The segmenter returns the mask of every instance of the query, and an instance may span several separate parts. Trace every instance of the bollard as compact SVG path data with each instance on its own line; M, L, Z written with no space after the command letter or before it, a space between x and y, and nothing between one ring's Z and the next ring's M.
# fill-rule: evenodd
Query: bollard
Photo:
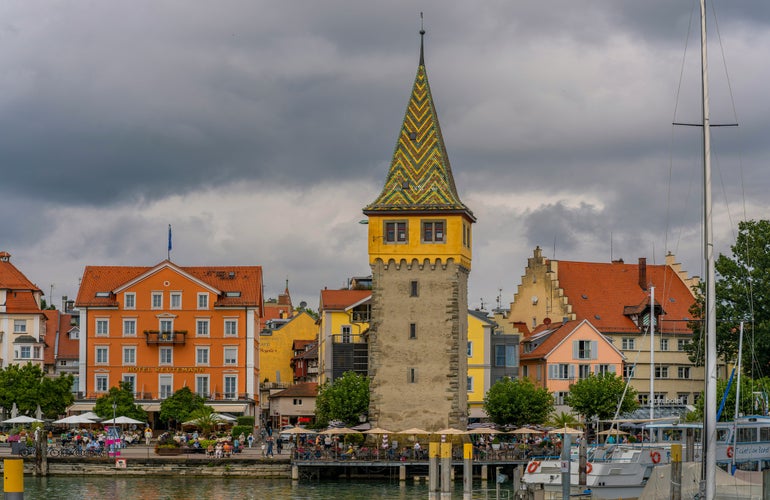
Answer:
M22 459L4 459L4 500L20 500L24 498L24 463Z
M670 490L670 496L671 500L681 500L682 472L682 444L671 444L671 451L670 476L671 483Z
M439 491L439 443L435 442L429 442L429 492L434 492Z
M451 493L453 484L451 480L452 470L452 442L440 442L441 470L441 493Z

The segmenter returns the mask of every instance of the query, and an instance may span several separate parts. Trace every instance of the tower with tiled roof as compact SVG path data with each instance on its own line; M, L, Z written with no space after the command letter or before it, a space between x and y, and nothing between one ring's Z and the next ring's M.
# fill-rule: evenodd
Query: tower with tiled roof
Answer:
M435 430L448 426L463 427L467 420L467 286L471 263L471 228L476 218L458 196L424 64L423 38L425 32L421 30L420 58L417 72L384 187L378 197L363 210L368 217L368 250L373 282L372 297L372 321L369 334L369 371L371 378L370 421L381 427L393 428L417 426Z

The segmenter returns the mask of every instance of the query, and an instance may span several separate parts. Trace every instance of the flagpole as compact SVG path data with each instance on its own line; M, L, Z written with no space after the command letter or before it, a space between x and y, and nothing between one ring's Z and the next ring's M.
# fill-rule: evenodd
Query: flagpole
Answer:
M168 245L167 260L171 261L170 260L170 253L172 249L172 233L171 224L169 224L168 227Z

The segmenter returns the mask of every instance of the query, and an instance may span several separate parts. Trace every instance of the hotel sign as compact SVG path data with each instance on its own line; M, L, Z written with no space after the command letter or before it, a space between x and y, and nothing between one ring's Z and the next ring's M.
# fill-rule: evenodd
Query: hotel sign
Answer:
M204 367L184 367L162 366L157 367L125 367L126 372L145 373L150 373L154 372L163 373L204 373Z

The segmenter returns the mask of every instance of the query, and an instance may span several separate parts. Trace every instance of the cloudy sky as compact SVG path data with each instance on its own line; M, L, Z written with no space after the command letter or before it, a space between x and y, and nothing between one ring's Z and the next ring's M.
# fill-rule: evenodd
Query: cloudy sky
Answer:
M383 184L417 68L421 10L425 13L427 71L460 197L476 214L469 305L511 301L528 257L538 244L549 258L608 262L612 257L662 263L667 251L674 252L690 274L702 275L700 129L670 123L700 121L699 32L695 0L489 1L480 2L323 0L291 1L226 0L193 2L177 0L4 0L0 5L0 247L12 254L12 262L59 305L62 295L74 296L85 265L154 265L166 258L168 224L173 224L173 261L180 265L262 265L267 298L276 296L288 278L295 305L303 299L316 308L320 288L341 288L349 276L369 274L362 207L375 199ZM739 128L719 128L713 132L715 240L718 250L728 251L739 218L768 218L770 101L765 83L770 80L770 3L764 0L720 0L709 13L712 123L741 123Z

